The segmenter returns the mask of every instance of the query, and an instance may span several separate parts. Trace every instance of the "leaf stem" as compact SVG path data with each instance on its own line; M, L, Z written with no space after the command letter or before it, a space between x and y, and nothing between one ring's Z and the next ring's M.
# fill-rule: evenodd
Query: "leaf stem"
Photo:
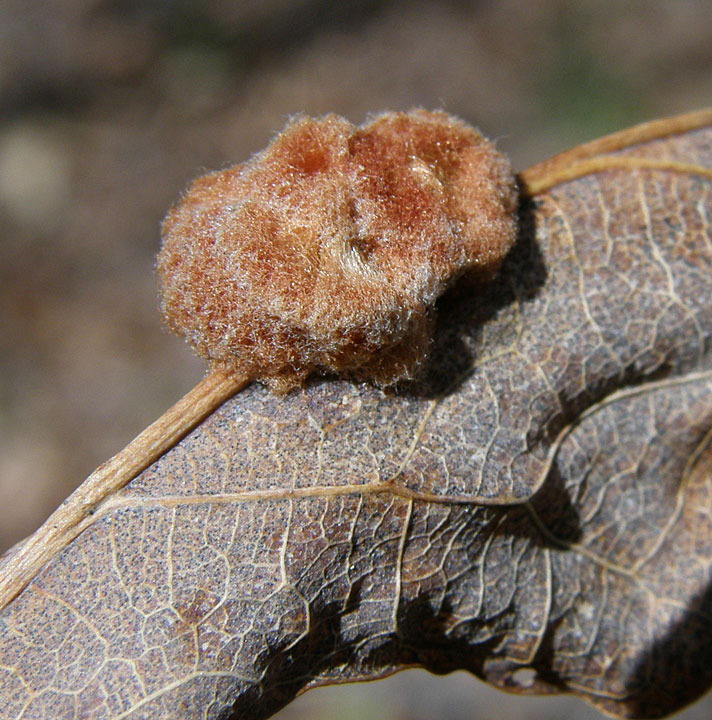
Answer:
M208 415L248 383L246 378L219 370L213 370L189 392L135 438L122 450L100 466L63 502L36 532L9 551L0 564L0 610L9 604L26 586L45 564L92 523L98 506L115 492L123 487L149 466L194 428Z
M690 132L707 127L712 121L712 107L679 116L650 121L578 146L558 154L523 171L519 175L520 188L525 196L530 197L540 194L562 182L566 182L581 176L627 164L628 168L645 166L646 159L629 155L611 159L611 154L626 150L646 143ZM667 163L670 170L699 172L700 167L675 163ZM651 167L660 161L655 161L647 166L651 169L666 169ZM707 174L710 170L705 168L703 174Z

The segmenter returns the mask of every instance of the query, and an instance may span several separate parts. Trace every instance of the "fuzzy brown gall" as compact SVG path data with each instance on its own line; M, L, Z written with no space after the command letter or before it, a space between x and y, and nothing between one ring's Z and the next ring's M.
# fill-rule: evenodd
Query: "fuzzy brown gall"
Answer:
M287 392L314 371L334 373L384 386L416 376L430 348L435 300L457 279L467 273L485 279L494 275L516 238L517 191L509 162L474 129L446 113L417 110L406 113L387 113L358 128L337 115L293 120L264 150L245 163L198 178L163 222L163 245L158 257L163 315L167 323L215 367L261 381L279 392Z

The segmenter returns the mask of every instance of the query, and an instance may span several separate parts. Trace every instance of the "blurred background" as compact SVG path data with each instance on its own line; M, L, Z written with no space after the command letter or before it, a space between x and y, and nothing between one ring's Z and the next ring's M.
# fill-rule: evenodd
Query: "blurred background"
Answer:
M202 377L202 364L160 327L153 270L161 216L196 174L240 161L263 147L291 114L337 112L356 122L381 109L443 108L466 119L494 138L519 170L570 146L647 119L712 105L712 14L708 0L626 2L621 0L403 1L266 0L236 2L169 0L0 0L0 551L31 532L90 471L124 445ZM599 714L572 698L522 700L493 691L464 673L438 679L416 670L376 683L308 692L278 717L390 720L509 718L601 718ZM684 720L712 717L712 702L708 699L682 713Z

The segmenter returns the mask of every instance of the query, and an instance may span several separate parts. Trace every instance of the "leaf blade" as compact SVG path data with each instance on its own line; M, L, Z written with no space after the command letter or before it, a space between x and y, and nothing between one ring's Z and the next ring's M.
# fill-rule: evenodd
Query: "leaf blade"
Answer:
M498 283L479 296L463 294L444 301L433 372L422 384L396 396L336 381L313 384L303 392L277 399L254 386L230 400L158 461L104 503L91 525L42 570L0 617L4 690L13 717L173 716L186 707L216 717L230 709L239 716L266 717L307 686L383 675L416 664L441 672L463 667L508 690L575 691L608 713L656 716L676 709L708 687L712 601L708 588L712 538L704 509L709 490L711 406L710 184L705 174L670 173L658 165L623 167L616 161L552 185L523 210L523 234ZM711 166L712 129L674 125L626 135L642 146L608 142L620 154ZM520 668L535 668L537 676L526 689L516 680ZM684 663L679 684L670 682L670 662Z

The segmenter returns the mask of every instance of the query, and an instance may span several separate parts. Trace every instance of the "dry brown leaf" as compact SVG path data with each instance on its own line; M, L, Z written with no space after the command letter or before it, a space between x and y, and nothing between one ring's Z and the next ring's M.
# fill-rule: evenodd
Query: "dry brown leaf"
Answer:
M674 711L709 689L712 672L712 111L641 126L566 153L523 174L522 234L497 283L478 295L456 292L442 300L432 370L423 382L394 394L340 381L314 382L305 391L278 398L252 385L227 402L128 485L105 496L71 542L65 542L0 615L1 718L264 718L314 685L379 677L404 667L423 666L439 673L464 667L496 685L525 692L574 691L605 712L630 717L658 717Z

